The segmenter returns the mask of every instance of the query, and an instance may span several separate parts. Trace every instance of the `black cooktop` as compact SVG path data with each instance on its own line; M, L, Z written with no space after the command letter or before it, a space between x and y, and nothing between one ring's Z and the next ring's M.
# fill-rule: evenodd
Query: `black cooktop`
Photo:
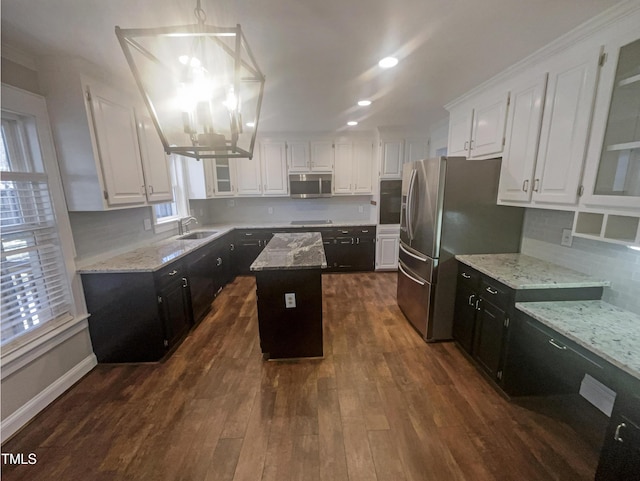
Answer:
M295 221L291 221L291 225L309 225L326 224L330 224L333 222L330 220L299 220Z

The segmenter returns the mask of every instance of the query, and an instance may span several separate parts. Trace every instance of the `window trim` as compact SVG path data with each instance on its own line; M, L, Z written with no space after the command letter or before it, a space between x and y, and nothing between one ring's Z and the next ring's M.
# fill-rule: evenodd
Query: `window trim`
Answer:
M69 315L47 322L41 327L23 335L3 346L0 358L0 368L9 369L7 363L14 363L20 356L24 356L79 323L86 320L88 316L80 276L77 272L74 260L76 253L59 170L45 99L41 96L3 83L1 87L2 101L2 110L20 116L28 116L34 119L42 161L48 179L50 195L57 224L66 277L70 287L71 304Z
M154 206L151 206L151 212L153 220L154 232L159 233L168 232L175 229L180 218L187 216L189 211L189 202L187 198L185 185L186 175L186 165L183 157L172 153L169 158L170 166L170 176L172 183L173 195L177 210L177 215L160 220L157 219Z

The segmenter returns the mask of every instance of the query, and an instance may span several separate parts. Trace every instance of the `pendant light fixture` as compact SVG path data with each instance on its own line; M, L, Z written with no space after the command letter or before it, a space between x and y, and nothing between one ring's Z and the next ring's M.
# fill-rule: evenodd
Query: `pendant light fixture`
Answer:
M115 31L127 61L167 154L174 153L198 159L209 158L252 158L264 89L265 78L258 66L238 23L235 27L218 27L205 24L206 15L198 0L194 13L198 24L180 26L137 29L122 29L116 25Z

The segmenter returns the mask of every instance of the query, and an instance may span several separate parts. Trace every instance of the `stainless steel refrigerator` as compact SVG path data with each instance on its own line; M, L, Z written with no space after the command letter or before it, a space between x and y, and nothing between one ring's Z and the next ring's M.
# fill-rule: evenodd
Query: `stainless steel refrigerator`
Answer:
M459 157L440 157L406 163L403 168L399 262L397 290L397 302L405 316L426 341L451 340L457 273L456 254L473 254L519 252L524 209L496 205L501 159L469 160Z

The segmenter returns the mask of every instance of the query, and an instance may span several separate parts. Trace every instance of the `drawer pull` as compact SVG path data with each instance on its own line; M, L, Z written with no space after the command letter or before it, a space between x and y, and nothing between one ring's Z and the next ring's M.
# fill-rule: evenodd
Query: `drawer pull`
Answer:
M407 273L405 269L399 263L399 270L408 278L414 282L422 286L425 286L425 282L422 281L414 277Z
M473 300L475 296L475 294L471 294L468 299L468 305L474 307L474 303Z
M174 269L175 270L173 270L167 274L170 276L175 276L178 272L178 271Z
M553 338L548 341L549 343L550 344L556 348L562 350L566 350L567 348L568 347L558 344Z
M223 263L223 261L221 257L218 257L216 261L216 266L221 266Z
M626 428L626 424L624 422L620 424L616 427L616 428L614 436L614 440L621 443L625 441L620 437L620 430Z
M368 233L370 231L368 230L363 230L360 232L364 233Z
M461 275L462 277L466 279L470 279L471 277L470 275L464 272Z
M494 289L490 287L487 287L485 291L493 295L494 295L498 294L498 290Z

